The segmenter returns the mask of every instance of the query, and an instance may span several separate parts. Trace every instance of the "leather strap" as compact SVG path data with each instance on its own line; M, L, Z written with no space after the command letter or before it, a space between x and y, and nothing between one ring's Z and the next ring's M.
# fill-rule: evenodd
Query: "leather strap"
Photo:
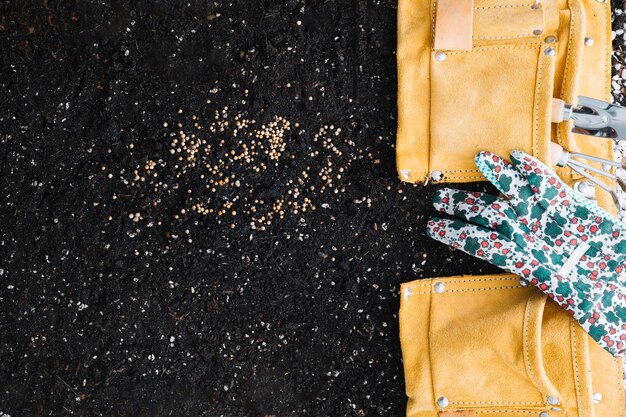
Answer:
M462 411L440 411L438 415L440 416L438 417L475 417L477 413L473 410L464 410Z
M473 20L473 0L437 0L435 28L433 46L434 50L453 50L466 51L471 50L472 44Z

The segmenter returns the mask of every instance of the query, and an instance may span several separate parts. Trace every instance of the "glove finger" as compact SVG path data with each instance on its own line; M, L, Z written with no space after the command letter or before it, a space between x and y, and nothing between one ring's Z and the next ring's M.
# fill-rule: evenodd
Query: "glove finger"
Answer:
M525 249L530 246L532 248L543 248L530 234L530 230L522 224L508 201L489 194L477 192L469 192L457 189L445 188L436 192L433 201L434 208L440 212L455 216L481 226L496 230L510 240L515 242L518 246Z
M544 208L546 213L551 219L540 213L534 213L534 222L546 225L552 223L550 236L560 241L570 241L570 234L582 241L586 241L596 248L603 251L611 250L616 254L622 256L626 255L626 227L607 212L572 189L563 182L553 170L535 158L520 151L512 151L511 159L519 172L525 176L534 191L538 204ZM538 230L544 229L539 226Z
M553 207L560 208L566 208L568 213L576 214L577 217L586 219L599 216L606 220L612 224L617 220L609 213L584 197L563 182L553 169L549 167L539 160L521 151L512 151L510 156L512 163L516 168L527 180L537 198L537 202L547 209Z
M542 205L545 209L550 209L553 207L563 207L570 211L570 209L576 210L577 206L572 203L577 203L590 211L595 210L587 206L591 204L590 202L563 182L553 169L547 166L537 159L521 151L512 151L510 155L512 163L515 167L527 180L532 189L538 203ZM612 217L608 212L604 212L608 217ZM597 206L595 209L604 211ZM584 216L586 219L590 213ZM580 214L584 214L584 210Z
M477 167L481 172L501 193L505 195L507 199L518 198L525 200L529 198L533 195L532 191L525 177L518 172L512 164L497 155L486 151L477 154L475 158L475 163Z
M521 275L525 261L523 254L516 244L508 239L503 235L491 229L462 221L436 218L432 218L427 225L427 232L430 237L454 248L459 249L470 255L480 258L494 265Z
M626 299L623 294L618 292L622 285L609 285L604 288L602 297L594 302L592 308L587 312L577 311L573 311L574 318L580 323L584 330L606 350L616 356L625 354L626 348ZM560 304L559 300L555 300Z
M478 192L470 192L456 189L444 188L436 192L433 201L433 206L437 211L472 221L483 226L489 226L488 222L482 220L480 214L495 201L499 198L489 194ZM476 221L471 220L476 219Z

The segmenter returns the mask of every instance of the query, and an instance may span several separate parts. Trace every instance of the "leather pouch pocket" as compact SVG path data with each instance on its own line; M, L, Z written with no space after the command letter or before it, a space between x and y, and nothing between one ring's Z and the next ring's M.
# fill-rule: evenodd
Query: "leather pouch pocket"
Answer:
M509 274L478 276L466 276L420 280L403 284L401 288L400 335L408 401L407 417L503 417L537 415L546 412L551 416L624 415L621 363L597 345L565 311L536 288L522 286L517 276ZM594 403L592 399L597 392L604 398L600 403Z
M552 411L561 395L548 377L544 366L541 343L542 337L542 325L546 296L533 288L522 288L517 277L510 275L495 275L482 277L459 277L418 281L403 285L400 315L400 330L409 399L407 416L431 416L427 411L432 400L435 412L470 411L477 415L526 415L530 412ZM414 318L407 318L410 310Z
M498 281L480 288L463 287L464 282L450 281L433 284L448 286L440 292L433 293L431 300L429 345L435 398L447 398L447 409L496 410L511 412L518 410L549 410L552 406L546 401L549 396L559 399L559 395L548 379L544 368L541 349L541 326L546 297L538 291L521 291L515 288L497 285ZM467 303L468 296L476 299L474 303ZM451 306L462 306L462 309L452 309ZM499 297L492 296L496 290ZM482 299L489 302L476 302Z
M475 0L473 10L472 46L470 50L434 50L432 41L437 29L437 0L432 0L429 10L425 0L400 0L398 18L398 136L396 152L399 176L403 181L418 182L433 180L448 182L467 182L485 179L474 166L473 158L478 151L488 150L504 156L514 149L522 150L545 161L549 156L549 146L552 128L551 115L556 63L559 52L559 44L556 37L548 36L559 24L559 11L554 0L542 2L535 8L534 0ZM429 18L431 25L425 29L423 24Z
M430 87L431 93L430 119L429 172L440 171L445 181L462 182L483 179L473 163L473 156L480 151L487 149L497 154L508 155L511 150L518 149L543 159L548 155L551 124L551 100L553 87L556 44L531 43L474 46L471 51L454 51L444 53L432 51Z

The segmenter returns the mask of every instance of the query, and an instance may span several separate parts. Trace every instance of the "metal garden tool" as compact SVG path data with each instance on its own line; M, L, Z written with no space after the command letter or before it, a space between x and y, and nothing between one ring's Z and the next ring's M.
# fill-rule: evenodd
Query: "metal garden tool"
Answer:
M613 188L599 180L590 174L590 172L603 176L616 183L626 193L626 182L618 176L603 168L615 167L625 169L626 167L620 162L610 160L589 155L583 153L569 152L559 145L555 143L550 143L552 164L561 167L568 167L594 184L608 192L611 196L618 209L622 208L618 197ZM602 168L599 168L581 160L594 162L602 164Z
M553 121L558 122L570 120L574 121L573 133L603 138L619 140L626 140L626 108L604 101L583 96L579 96L578 105L575 107L558 99L554 100L556 106Z

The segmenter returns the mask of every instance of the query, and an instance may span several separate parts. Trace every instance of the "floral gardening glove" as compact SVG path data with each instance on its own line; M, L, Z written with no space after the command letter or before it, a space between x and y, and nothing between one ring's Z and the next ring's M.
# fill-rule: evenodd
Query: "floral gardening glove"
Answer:
M428 224L428 234L435 239L521 276L526 282L536 286L567 310L602 347L614 355L623 355L626 349L626 226L562 182L554 171L538 160L520 151L513 151L510 163L490 152L482 152L475 157L476 165L486 178L495 185L504 197L445 188L439 191L434 198L434 207L441 212L457 217L462 220L431 219Z

